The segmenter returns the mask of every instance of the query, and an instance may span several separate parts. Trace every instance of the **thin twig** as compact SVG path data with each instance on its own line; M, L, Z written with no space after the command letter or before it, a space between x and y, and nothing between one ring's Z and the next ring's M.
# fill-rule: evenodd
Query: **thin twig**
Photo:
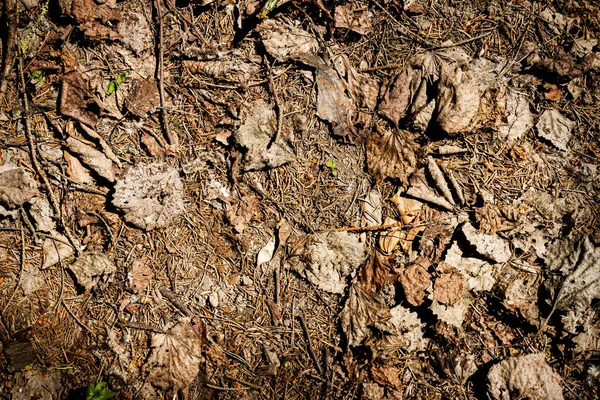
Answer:
M166 137L169 142L171 151L176 152L179 146L179 140L176 133L171 132L169 125L167 113L165 105L164 78L164 54L163 31L163 16L161 2L163 0L155 0L155 4L159 26L158 33L158 41L159 39L158 48L158 76L159 94L161 110L161 116L164 132Z
M330 230L330 231L335 232L343 232L341 231L350 232L370 232L383 231L400 228L404 230L425 226L429 226L429 224L415 224L405 225L401 221L391 224L387 224L371 226L358 227L354 226L348 227L343 227ZM327 232L326 230L321 232Z
M83 328L93 337L95 337L95 335L93 331L89 328L81 321L79 319L69 308L66 304L65 300L63 298L62 302L62 306L63 305L67 312L77 323L79 325Z
M165 287L161 287L160 289L160 293L165 297L178 309L186 316L188 317L192 317L193 313L180 301L177 295L167 288Z
M307 343L307 350L312 360L319 375L322 375L323 373L321 365L319 363L313 348L308 329L306 322L303 316L301 315L298 317Z
M267 73L268 77L269 89L273 95L275 106L275 110L277 114L276 131L267 146L267 150L269 150L279 137L282 126L283 112L277 91L274 83L272 67L269 63L266 54L263 59L266 67L267 67Z
M37 150L32 133L30 117L30 112L26 89L25 79L24 79L22 54L18 59L18 73L21 90L24 113L23 112L24 128L25 134L27 139L32 163L35 170L42 180L43 183L46 188L52 207L59 220L64 233L71 245L74 249L76 256L79 256L80 250L71 231L65 222L64 217L61 211L58 200L50 184L47 174L40 164L37 155Z

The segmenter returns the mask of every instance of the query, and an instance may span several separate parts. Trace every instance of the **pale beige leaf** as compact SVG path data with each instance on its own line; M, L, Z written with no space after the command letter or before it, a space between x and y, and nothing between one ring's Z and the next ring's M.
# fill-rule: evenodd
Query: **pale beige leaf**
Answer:
M92 289L101 280L108 280L117 270L115 265L108 257L103 254L97 253L85 253L80 256L77 259L69 268L74 274L78 284L88 290Z

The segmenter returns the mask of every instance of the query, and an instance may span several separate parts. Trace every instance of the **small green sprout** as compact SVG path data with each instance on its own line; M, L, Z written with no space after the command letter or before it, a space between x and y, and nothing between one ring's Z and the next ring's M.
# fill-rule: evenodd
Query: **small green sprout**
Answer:
M29 74L29 78L32 80L36 80L39 83L43 83L44 81L44 75L43 71L40 70L36 70Z
M85 396L85 400L107 400L112 398L116 396L116 393L106 389L108 383L104 382L100 382L95 384L91 383L88 386Z
M338 175L337 166L334 160L332 159L328 159L325 164L326 167L329 168L332 176L335 177Z
M263 20L268 19L268 14L276 8L278 4L279 0L267 0L258 15L258 19Z
M109 82L106 92L107 95L110 95L114 93L118 90L120 85L126 80L126 74L120 74L114 79Z

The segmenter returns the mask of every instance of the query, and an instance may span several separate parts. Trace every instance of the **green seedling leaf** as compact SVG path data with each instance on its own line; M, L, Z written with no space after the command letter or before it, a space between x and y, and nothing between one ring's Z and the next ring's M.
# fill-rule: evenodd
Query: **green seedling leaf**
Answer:
M116 396L116 393L106 389L108 383L104 382L100 382L95 384L90 383L87 389L85 396L85 400L107 400L112 398Z
M110 95L114 93L118 90L120 85L126 80L126 74L121 74L109 82L106 92L107 95Z
M337 170L337 166L334 160L330 159L328 159L325 164L330 170L332 176L336 177L338 174Z
M29 74L29 78L33 80L37 80L39 83L43 83L44 79L44 75L43 71L39 70L36 70Z

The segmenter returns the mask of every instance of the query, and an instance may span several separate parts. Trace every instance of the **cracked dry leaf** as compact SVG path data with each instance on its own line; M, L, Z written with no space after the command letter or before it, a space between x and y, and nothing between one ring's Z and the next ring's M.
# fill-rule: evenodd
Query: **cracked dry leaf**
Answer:
M486 261L475 258L463 257L463 253L456 242L453 242L452 246L447 250L444 262L458 269L467 280L468 287L475 291L490 291L497 280L493 276L493 266Z
M496 235L490 235L478 232L471 224L467 222L460 229L469 244L474 247L476 252L481 256L499 263L507 262L511 257L511 252L508 243Z
M407 131L400 131L398 134L388 130L382 133L374 132L368 137L366 143L366 153L368 170L370 174L378 180L383 180L386 178L393 178L398 179L403 183L408 183L408 176L414 172L417 163L415 153L418 147L412 139L413 137L411 133Z
M408 66L391 81L384 94L378 110L380 114L394 123L398 124L411 114L415 114L424 109L428 103L427 88L428 83L423 71L419 68L415 68Z
M357 113L357 117L355 123L357 125L367 126L372 118L372 113L376 107L380 89L378 81L365 74L362 74L356 71L346 56L340 56L335 59L335 68L347 83L348 93L351 97L358 108Z
M98 284L101 280L107 280L111 278L111 275L115 273L117 269L114 263L107 257L103 254L97 253L85 253L78 257L76 261L68 267L75 276L77 282L80 286L84 287L86 291L91 289Z
M545 283L547 288L550 292L553 305L557 310L566 311L583 312L589 307L594 299L600 299L600 246L596 247L589 237L581 238L569 237L549 245L545 259L547 265L552 273Z
M11 165L11 164L0 166L0 205L9 209L15 209L32 200L39 192L37 183L31 173L23 168Z
M139 80L134 83L134 85L129 94L125 100L125 106L129 112L136 116L141 118L145 116L160 105L159 93L157 83L153 81Z
M465 315L471 303L471 299L465 296L457 303L453 305L449 305L443 304L433 299L430 309L435 316L441 321L447 324L460 328L464 320Z
M194 329L188 318L183 318L165 334L153 334L151 342L152 351L142 370L149 372L145 382L164 390L170 389L177 390L188 387L200 372L200 365L204 360L202 353L202 338Z
M358 9L353 6L354 5L349 3L347 4L335 7L335 11L334 24L335 28L343 28L351 30L361 35L367 35L371 29L372 25L372 21L369 17L369 12L366 8Z
M509 283L505 290L503 304L510 310L516 311L534 326L538 326L540 314L537 304L538 300L538 295L540 283L537 275L529 273L520 273L516 271L517 277Z
M386 284L391 283L395 280L396 273L392 264L394 257L393 255L385 255L376 250L375 250L367 263L363 264L360 270L359 277L360 283L368 290L379 293Z
M533 354L509 358L491 367L487 375L488 381L488 396L493 400L506 400L527 398L531 400L563 400L560 376L547 364L544 353Z
M462 299L464 291L464 278L460 272L454 267L444 262L440 262L436 269L438 275L434 281L433 292L433 299L438 302L447 305L453 305L457 303Z
M412 352L424 350L429 340L423 337L424 333L425 324L421 322L416 312L412 312L408 309L399 305L388 310L391 318L384 322L376 322L375 327L382 332L383 338L377 342L375 348L384 350L389 353L395 352L401 349L407 352Z
M100 107L95 98L90 93L89 83L86 77L77 71L73 71L63 77L59 106L59 110L61 114L68 116L76 120L93 128L98 123L99 119L96 113L92 109Z
M115 192L111 203L124 212L124 218L127 222L147 231L157 228L168 226L184 211L183 194L183 186L177 170L165 164L155 163L151 164L139 164L131 168L115 185Z
M81 162L83 163L103 178L112 183L116 180L116 173L117 167L113 163L106 155L87 144L84 141L74 137L68 137L65 142L67 149L79 157Z
M347 285L346 278L355 274L357 269L365 260L367 256L363 245L359 240L358 236L345 232L332 232L328 233L321 233L308 236L293 248L292 254L288 261L294 271L304 277L320 289L331 293L344 294Z
M30 207L28 211L33 221L36 231L50 232L56 229L56 224L53 218L54 214L49 202L46 198L33 198L30 203Z
M243 233L248 223L261 215L260 208L260 201L258 197L253 195L244 195L238 199L236 198L228 204L225 213L226 216L232 226L237 233Z
M384 323L389 320L392 316L389 309L382 298L377 294L366 289L359 283L355 283L350 287L349 294L343 309L340 314L342 328L346 335L349 347L359 346L364 340L372 334L371 327L379 323Z
M298 58L302 62L315 68L317 88L317 113L318 117L328 122L331 126L334 135L340 137L348 137L352 140L356 133L353 125L355 116L357 111L355 106L346 93L346 86L343 81L339 78L335 70L328 66L326 62L319 56L312 54L304 54Z
M446 178L438 165L434 159L430 156L428 156L427 161L427 169L441 195L452 205L454 206L455 204L450 188L446 182Z
M567 151L567 146L572 136L571 132L577 125L575 121L572 121L567 118L557 109L551 109L543 111L536 125L538 136L548 141L557 148L564 151Z
M318 52L319 48L319 44L316 38L311 34L301 29L279 20L273 19L267 19L260 24L258 28L258 33L267 52L278 61L283 62L287 61L291 59L295 59L304 54L314 54Z
M293 156L290 150L280 141L270 143L276 132L277 126L276 116L273 107L262 100L258 100L252 106L251 114L234 134L235 141L246 149L243 158L244 171L258 170L265 168L275 168L293 160Z
M431 276L428 271L431 264L430 260L420 257L402 271L399 277L399 282L401 283L404 294L408 303L414 306L418 306L422 304L426 295L426 290L431 284Z

